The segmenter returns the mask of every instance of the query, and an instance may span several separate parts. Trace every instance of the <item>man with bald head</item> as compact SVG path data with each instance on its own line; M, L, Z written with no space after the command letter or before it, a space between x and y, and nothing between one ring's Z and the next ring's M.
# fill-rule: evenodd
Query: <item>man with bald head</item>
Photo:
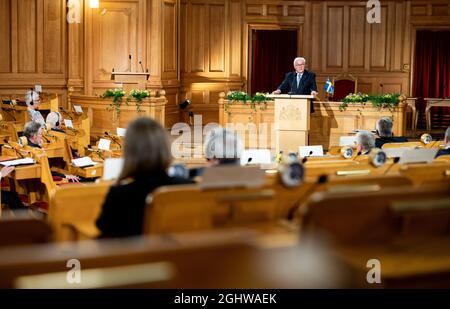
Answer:
M286 93L296 95L311 95L315 96L318 94L317 90L317 86L315 77L315 73L305 70L306 62L305 58L301 57L295 58L293 63L295 71L287 73L284 80L277 89L278 90L273 91L273 94L277 94ZM314 111L313 103L311 100L311 113L315 112Z

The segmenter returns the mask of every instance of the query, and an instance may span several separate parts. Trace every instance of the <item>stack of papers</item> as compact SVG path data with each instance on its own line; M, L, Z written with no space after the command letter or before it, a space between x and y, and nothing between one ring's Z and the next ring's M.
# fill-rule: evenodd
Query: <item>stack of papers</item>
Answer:
M86 156L81 158L71 160L73 161L72 162L72 163L74 166L83 168L84 167L93 166L97 164L96 162L92 161L92 159L90 157Z
M35 162L35 160L31 158L24 158L22 159L18 159L14 160L6 161L1 162L0 164L4 166L15 166L19 165L34 164Z

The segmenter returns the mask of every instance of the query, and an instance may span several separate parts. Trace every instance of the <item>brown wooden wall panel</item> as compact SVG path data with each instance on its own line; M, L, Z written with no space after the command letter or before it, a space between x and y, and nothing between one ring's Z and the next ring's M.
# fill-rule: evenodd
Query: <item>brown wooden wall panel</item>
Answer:
M187 22L188 18L188 5L185 3L181 3L180 8L180 21L179 21L181 26L180 37L180 47L179 51L180 55L180 65L179 63L181 73L184 73L188 71L188 64L187 64L189 60L188 53L189 55L187 46L190 41L188 38L189 33L188 28Z
M248 5L246 6L247 10L246 11L246 15L262 15L263 13L263 6L261 5L257 5L251 4L253 5Z
M0 0L0 43L1 49L0 51L1 55L0 60L0 73L7 73L11 72L11 0Z
M395 3L395 29L393 35L393 50L391 60L391 70L400 71L402 70L402 62L403 58L402 55L404 47L403 42L404 35L405 15L405 10L406 6L402 3Z
M132 2L108 2L102 3L103 9L94 12L92 23L92 49L88 52L92 53L93 62L92 66L93 74L93 81L111 81L111 71L113 68L117 71L125 71L129 70L129 56L131 53L131 71L137 71L138 67L137 50L137 29L138 15L137 4Z
M343 64L343 41L344 33L343 29L344 7L338 7L332 6L327 8L327 18L328 22L327 31L327 51L326 49L327 57L327 67L341 68Z
M387 46L388 44L388 34L387 9L384 5L381 8L381 23L377 24L377 23L370 24L371 34L371 58L370 64L372 68L386 68L387 62L386 64L387 55L386 55L389 51Z
M309 66L312 70L317 71L321 69L322 59L321 55L323 54L322 47L322 41L321 37L317 36L316 35L315 39L311 40L310 45L311 43L311 53L309 61ZM322 29L323 21L322 17L323 13L323 7L322 3L313 3L311 9L311 17L312 21L311 26L311 30L312 34L317 33L323 33Z
M44 0L44 47L44 61L43 65L44 73L63 73L64 60L63 53L64 48L63 44L64 40L63 26L63 22L65 22L64 16L62 8L64 4L60 1L48 0Z
M302 6L297 6L293 5L288 7L290 8L287 11L288 15L291 16L304 16L305 14L305 8Z
M364 59L365 41L366 14L366 9L363 7L350 7L350 20L349 37L350 35L349 44L349 49L348 58L349 68L363 68L365 63Z
M242 71L241 67L242 63L242 23L241 6L239 1L235 1L230 4L230 76L242 76Z
M267 13L268 15L281 16L283 15L283 6L281 5L268 5L267 9Z
M426 16L427 14L427 5L412 5L411 10L411 15L416 16Z
M37 71L37 50L36 46L37 40L37 0L17 0L17 25L18 29L17 33L18 41L17 51L18 55L18 71L21 73L32 73Z
M449 4L443 4L439 5L433 5L432 8L432 15L435 16L448 16L449 14Z
M202 4L191 4L191 18L187 21L190 25L190 44L192 45L186 47L192 51L190 55L191 59L191 72L205 72L205 32L207 31L207 27L205 23L205 10L206 5Z
M209 16L210 20L209 25L210 25L209 34L209 72L225 72L225 26L226 28L225 19L225 5L209 5Z
M175 3L164 3L164 28L163 33L164 37L163 58L163 72L176 72L177 66L177 50L176 46L177 42L176 19L176 7Z

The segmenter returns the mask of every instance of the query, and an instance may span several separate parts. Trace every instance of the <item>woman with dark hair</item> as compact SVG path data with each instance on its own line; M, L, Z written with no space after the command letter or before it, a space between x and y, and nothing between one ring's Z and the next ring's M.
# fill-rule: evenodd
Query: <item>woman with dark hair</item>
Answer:
M150 118L142 117L133 121L127 129L124 142L124 161L123 168L118 180L118 184L111 187L102 207L102 211L96 223L102 233L102 237L122 237L142 234L144 214L147 195L160 186L193 183L183 178L169 177L166 173L171 161L170 147L166 132L158 122Z

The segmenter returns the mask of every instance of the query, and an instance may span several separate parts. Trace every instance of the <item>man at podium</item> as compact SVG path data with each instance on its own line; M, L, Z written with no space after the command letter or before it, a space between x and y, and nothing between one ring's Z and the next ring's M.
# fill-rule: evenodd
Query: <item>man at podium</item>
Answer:
M293 63L295 71L287 73L284 80L280 85L277 90L273 91L273 95L274 94L286 93L296 95L311 95L315 96L318 94L317 90L317 86L315 77L315 73L305 70L305 66L306 62L305 58L301 57L295 58ZM311 113L314 113L313 101L311 101Z

